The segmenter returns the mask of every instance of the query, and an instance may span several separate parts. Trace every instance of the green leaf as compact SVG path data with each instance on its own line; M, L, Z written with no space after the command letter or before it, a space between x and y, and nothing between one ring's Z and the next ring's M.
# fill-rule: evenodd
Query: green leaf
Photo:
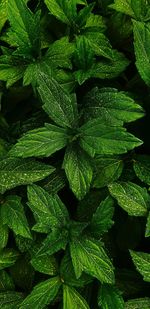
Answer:
M3 204L2 203L1 210L1 216L3 223L7 225L9 228L13 230L13 231L16 235L20 235L26 238L32 238L27 220L25 215L24 208L21 202L21 198L18 196L14 195L10 196L12 195L8 196Z
M46 254L51 255L57 252L62 249L63 250L65 250L66 246L68 242L69 234L68 236L68 231L65 229L55 229L49 234L48 235L43 242L38 252L38 254Z
M40 254L42 255L35 254L35 256L30 260L31 264L34 268L36 271L52 276L57 275L57 266L56 261L54 257L55 256L50 256L46 254Z
M113 223L112 219L114 212L114 202L112 198L108 196L105 200L101 202L95 213L93 215L90 226L91 228L92 235L93 235L96 237L100 238L101 235L109 230L112 226L114 222Z
M6 271L2 270L0 272L0 292L5 291L15 290L14 289L14 285L12 277L10 277L10 276Z
M104 249L102 245L99 241L93 239L83 238L79 238L81 239L76 239L70 243L70 249L72 261L74 267L75 273L77 278L80 278L82 271L83 271L92 276L96 278L101 282L110 283L110 284L114 283L114 277L113 266Z
M1 292L0 295L0 307L4 309L19 309L20 307L20 303L22 302L23 298L23 294L18 292L12 291L7 291L5 292Z
M137 177L143 182L149 185L150 185L150 156L146 155L138 155L136 156L135 156L133 160L134 164L133 163L134 170L136 174Z
M48 63L53 67L57 67L69 69L70 68L71 70L72 66L70 58L71 57L73 53L75 48L74 43L70 43L69 41L69 37L65 36L58 40L57 40L52 44L50 44L50 45L47 52L46 53L45 58L47 62ZM63 49L63 54L62 52Z
M144 23L136 21L133 21L134 39L134 44L136 60L136 65L140 75L147 85L150 86L150 28L149 24Z
M71 189L78 199L82 199L88 191L89 190L92 179L93 172L89 157L81 148L76 145L72 145L67 148L64 159L63 163L63 167L65 170L69 183Z
M55 277L50 279L49 279L38 284L34 287L31 293L32 294L29 294L21 304L19 308L20 309L25 309L28 307L36 309L40 309L45 308L45 306L51 303L56 296L61 286L61 283L59 277Z
M7 20L7 6L8 0L1 0L0 3L0 17L1 15L0 24L0 33L4 25Z
M24 54L33 52L33 57L35 51L36 53L39 48L40 28L40 15L38 11L35 15L29 10L24 0L18 2L17 0L9 0L8 3L8 16L11 26L11 30L13 33L13 38L15 42L18 46L23 48L23 50Z
M76 104L75 99L64 90L55 79L51 78L44 74L40 74L38 80L38 91L43 102L44 103L43 108L45 111L57 125L59 125L63 127L72 127L76 120L77 116L77 108Z
M85 114L85 118L89 119L94 118L101 117L110 123L114 123L117 125L122 125L123 123L130 122L134 121L140 118L144 115L142 107L136 103L135 103L133 99L123 92L120 91L120 93L117 89L111 88L102 88L94 87L85 97L85 104L84 108Z
M67 145L69 137L68 137L67 133L67 129L58 127L54 125L49 124L45 124L45 127L36 129L29 131L26 133L19 139L17 144L13 146L9 153L10 155L23 158L37 156L35 157L40 157L44 156L47 157L51 155L57 151L63 148Z
M113 56L112 49L111 45L110 45L109 41L105 35L103 33L94 31L85 31L84 35L87 40L89 43L90 47L95 55L97 56L104 57L111 60Z
M93 187L96 188L100 188L104 187L117 180L121 175L123 170L124 164L122 159L116 156L107 156L97 155L94 160L94 165L95 169L93 179Z
M87 303L85 299L73 288L69 286L65 285L63 285L63 309L73 308L76 309L88 309L90 308Z
M100 30L101 32L106 29L106 27L104 19L102 16L91 13L88 18L86 22L85 29L86 30L98 31Z
M23 66L16 66L12 64L12 65L8 63L3 63L3 59L1 58L2 56L0 58L0 80L5 81L6 83L6 87L8 88L14 84L16 82L22 78L25 70L25 67Z
M13 265L16 261L19 255L18 252L13 249L2 249L4 250L0 251L0 270L4 269Z
M130 250L130 255L131 253L132 260L138 272L143 276L143 280L147 282L150 282L150 254L141 252L137 252L132 250Z
M44 0L44 1L48 8L51 14L55 16L58 19L64 23L68 24L69 25L77 15L76 6L77 2L80 3L82 2L80 1L75 0L67 2L62 0Z
M42 223L48 224L50 229L51 228L60 227L65 225L69 219L69 215L67 210L65 206L57 195L54 196L49 194L49 193L39 186L35 185L29 185L27 191L29 204L28 204L31 209L39 219L39 220L44 222Z
M116 199L117 199L118 204L131 216L145 216L149 207L150 203L150 197L148 193L146 188L143 188L136 184L131 182L117 182L109 185L109 190L111 195Z
M9 230L6 224L5 226L3 222L2 223L2 218L0 221L0 250L4 248L5 247L6 247L8 241L9 231Z
M107 120L107 122L103 120L100 119L102 118L96 118L98 119L94 119L90 120L80 128L81 135L80 144L82 148L86 150L87 145L95 150L96 153L101 154L106 154L104 155L111 154L120 154L125 153L129 150L133 149L138 146L142 145L142 141L137 138L131 134L127 132L125 128L116 126L117 125L110 125Z
M150 298L146 297L144 298L140 298L128 300L125 304L125 309L148 309L150 306Z
M40 180L51 174L54 170L55 169L51 166L34 160L28 159L22 159L10 157L6 157L8 158L2 159L0 161L0 193L4 193L7 190L11 189L20 185L24 185L32 183Z
M106 284L103 284L100 289L99 294L98 300L99 306L103 309L124 309L124 301L121 295L121 293L115 286L111 286Z
M82 274L80 278L77 279L75 275L75 274L71 258L67 250L62 260L61 261L60 271L60 275L65 284L70 285L68 286L79 287L83 287L91 282L93 279L92 277L84 273Z
M125 0L119 1L121 0L115 0L114 4L109 5L109 7L115 9L115 10L124 14L126 14L132 17L134 17L134 13L131 6L131 0Z
M150 237L150 211L147 218L146 228L145 233L145 237Z

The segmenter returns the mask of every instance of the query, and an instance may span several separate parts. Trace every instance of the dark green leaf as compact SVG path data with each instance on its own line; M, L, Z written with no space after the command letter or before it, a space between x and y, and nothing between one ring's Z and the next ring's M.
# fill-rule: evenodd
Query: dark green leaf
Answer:
M130 249L130 253L134 264L138 272L143 276L143 280L149 282L150 282L150 254L142 252L138 252L131 250Z
M120 291L114 286L103 284L100 289L98 300L99 306L103 309L124 309L124 301Z
M93 172L89 156L77 145L73 145L72 143L72 145L68 147L66 152L65 155L63 163L63 167L65 170L69 183L70 187L78 199L82 199L88 191L89 190L92 179Z
M9 267L15 263L19 255L18 252L13 249L2 249L4 250L0 251L0 270L4 269L8 267Z
M54 257L55 256L50 256L46 254L37 255L39 254L37 254L32 258L31 263L35 270L37 271L51 276L56 275L57 275L57 266L56 261Z
M20 307L20 303L22 302L23 298L23 294L18 292L12 291L8 291L6 292L1 292L0 295L0 307L4 309L19 309Z
M141 298L128 300L125 304L125 309L146 309L150 308L150 298L146 297L148 298L144 297L146 298Z
M134 170L138 178L142 181L149 185L150 185L150 156L146 155L138 155L134 158L133 162L134 162L133 168L134 166Z
M5 201L2 205L1 210L1 216L3 223L7 225L9 228L13 230L16 235L20 235L26 238L32 238L29 227L28 222L25 215L23 206L21 202L21 198L17 196L13 195L12 196L8 196Z
M3 159L0 160L0 192L3 193L7 190L16 187L20 185L24 185L32 183L40 180L51 174L54 170L55 169L51 166L34 160L28 159L22 159L10 157Z
M49 304L56 296L61 286L61 283L59 277L56 277L49 279L40 283L33 288L33 290L25 299L21 304L19 308L20 309L26 309L27 307L36 309L40 309L45 308L45 306Z

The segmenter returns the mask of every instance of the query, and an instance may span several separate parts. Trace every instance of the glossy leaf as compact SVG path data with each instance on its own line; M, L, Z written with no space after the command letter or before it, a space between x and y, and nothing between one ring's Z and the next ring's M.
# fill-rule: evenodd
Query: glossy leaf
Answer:
M150 254L142 252L138 252L131 250L130 251L130 255L131 253L132 260L138 272L143 276L143 280L147 282L150 282L150 270L149 272L150 266Z
M124 309L124 301L120 291L114 286L103 284L100 289L99 294L98 301L99 303L99 307L100 305L102 309Z
M73 308L76 309L80 308L81 309L88 309L90 308L87 303L85 299L73 288L69 286L65 285L63 285L63 309Z

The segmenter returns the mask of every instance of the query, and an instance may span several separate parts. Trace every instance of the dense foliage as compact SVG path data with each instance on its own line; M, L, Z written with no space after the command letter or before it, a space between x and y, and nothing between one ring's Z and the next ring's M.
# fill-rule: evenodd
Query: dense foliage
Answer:
M150 0L7 0L0 0L0 128L0 309L38 309L47 308L80 309L150 309L149 289L150 285L150 150L149 146L150 116Z

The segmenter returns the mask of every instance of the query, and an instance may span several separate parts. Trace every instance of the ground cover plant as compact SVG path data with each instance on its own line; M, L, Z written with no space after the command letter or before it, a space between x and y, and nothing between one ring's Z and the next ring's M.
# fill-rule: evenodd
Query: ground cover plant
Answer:
M149 141L150 121L150 0L144 0L30 0L0 0L0 309L38 309L47 308L80 309L150 309L150 191L150 145Z

